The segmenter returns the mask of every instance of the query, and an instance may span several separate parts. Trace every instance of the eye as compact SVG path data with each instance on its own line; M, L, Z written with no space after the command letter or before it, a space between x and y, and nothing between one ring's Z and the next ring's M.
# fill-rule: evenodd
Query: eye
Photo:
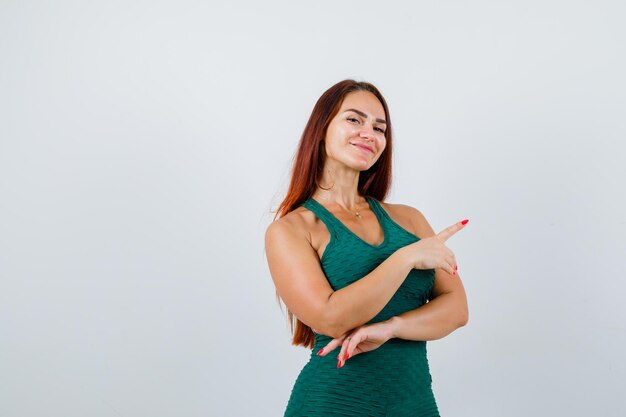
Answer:
M351 117L348 117L345 119L351 122L359 122L359 120L355 118ZM379 128L378 127L374 129L384 134L385 133L385 129Z

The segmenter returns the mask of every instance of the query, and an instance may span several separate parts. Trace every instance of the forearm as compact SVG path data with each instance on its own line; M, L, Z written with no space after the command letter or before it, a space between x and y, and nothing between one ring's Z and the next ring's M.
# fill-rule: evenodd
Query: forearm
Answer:
M440 295L427 303L416 309L408 311L392 318L388 321L391 331L392 337L410 340L423 341L440 339L467 323L468 319L468 311L466 298L464 294L451 292Z
M336 337L350 330L366 323L377 315L391 299L412 269L412 265L406 252L401 247L367 275L353 283L334 292L329 299L328 306L329 322L333 323L331 336Z

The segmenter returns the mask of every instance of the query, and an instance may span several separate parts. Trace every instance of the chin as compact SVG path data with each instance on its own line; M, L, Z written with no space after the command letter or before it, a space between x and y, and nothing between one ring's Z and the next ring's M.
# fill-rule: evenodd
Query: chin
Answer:
M362 163L356 163L351 166L354 170L361 171L366 171L371 168L374 164Z

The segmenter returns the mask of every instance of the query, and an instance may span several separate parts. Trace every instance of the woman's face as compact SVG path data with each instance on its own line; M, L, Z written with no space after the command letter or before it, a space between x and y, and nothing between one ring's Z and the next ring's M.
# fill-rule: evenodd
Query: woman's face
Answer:
M338 112L328 126L325 139L325 146L327 158L331 158L347 166L360 171L369 169L378 159L384 150L386 145L385 131L386 125L384 108L376 96L367 91L355 91L346 95Z

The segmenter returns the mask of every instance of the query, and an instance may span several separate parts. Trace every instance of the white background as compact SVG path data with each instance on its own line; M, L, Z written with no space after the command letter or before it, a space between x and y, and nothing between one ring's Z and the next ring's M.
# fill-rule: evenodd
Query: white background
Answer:
M394 183L388 202L412 205L422 211L436 231L467 217L470 225L447 242L456 255L469 301L471 321L448 337L428 343L434 393L443 416L623 416L624 346L626 339L624 300L626 108L624 4L617 1L278 2L142 1L61 2L2 1L0 23L0 416L39 416L280 416L309 350L291 345L286 318L277 304L264 253L263 235L286 189L295 147L317 98L333 84L347 77L374 83L388 100L394 131Z

